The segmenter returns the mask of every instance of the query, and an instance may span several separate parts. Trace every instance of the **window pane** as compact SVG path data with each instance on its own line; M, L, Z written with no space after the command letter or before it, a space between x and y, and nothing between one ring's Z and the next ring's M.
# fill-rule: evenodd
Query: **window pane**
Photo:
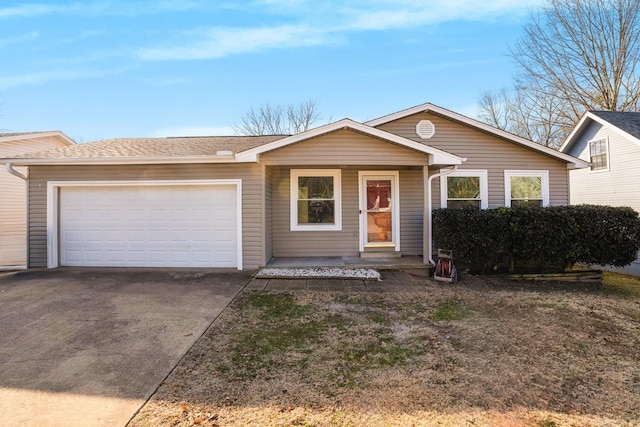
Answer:
M600 140L590 142L590 152L591 156L599 155L601 154L605 154L606 152L606 140L602 139Z
M512 200L511 205L513 207L514 207L537 206L542 207L542 200Z
M511 190L511 199L542 199L542 178L539 176L530 176L526 177L522 176L513 176L510 178Z
M606 139L601 139L599 140L589 142L590 154L591 170L607 169L607 150Z
M447 203L447 208L455 209L464 208L473 208L480 209L480 200L448 200Z
M391 207L391 180L367 180L367 209L370 210L386 209Z
M470 199L480 199L480 177L474 176L476 177L447 177L447 199L454 199L461 198Z
M335 224L334 213L334 201L304 200L299 200L297 204L298 206L298 224L313 224L322 223Z
M298 177L298 199L332 199L334 194L333 183L333 177Z

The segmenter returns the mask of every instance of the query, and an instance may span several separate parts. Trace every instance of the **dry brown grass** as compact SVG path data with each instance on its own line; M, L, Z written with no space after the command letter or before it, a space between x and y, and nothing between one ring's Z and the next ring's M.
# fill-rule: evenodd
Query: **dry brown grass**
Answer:
M131 423L132 426L464 426L640 426L640 282L623 276L607 274L605 287L597 285L509 282L501 279L465 276L461 282L450 286L427 281L413 291L378 294L309 292L243 292L202 337Z

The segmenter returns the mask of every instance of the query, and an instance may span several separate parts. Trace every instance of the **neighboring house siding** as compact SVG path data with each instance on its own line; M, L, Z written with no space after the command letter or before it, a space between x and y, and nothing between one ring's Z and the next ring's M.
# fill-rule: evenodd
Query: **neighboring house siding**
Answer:
M0 266L21 265L26 265L26 227L27 220L26 197L27 187L25 181L11 174L5 169L4 164L0 164L0 188L2 192L2 197L0 205ZM0 143L0 157L9 157L30 152L43 150L63 145L54 139L50 140L36 139L23 139L16 141L8 141ZM26 168L16 167L15 169L24 174L28 173Z
M422 255L423 203L422 168L411 170L370 165L341 168L342 194L342 231L290 231L290 169L303 168L308 166L293 166L273 167L273 187L278 190L272 193L272 214L273 234L278 237L273 240L273 257L332 256L357 256L359 252L359 198L358 171L387 170L399 170L401 227L400 234L400 248L404 255ZM336 166L320 165L324 168L336 168Z
M571 147L568 153L583 160L589 161L589 141L602 138L608 138L609 155L609 171L592 171L588 168L571 171L571 204L593 204L619 206L629 206L640 212L640 194L638 183L640 176L640 146L609 130L598 123L592 122L584 130Z
M29 220L30 246L29 267L47 267L47 261L47 181L95 181L138 180L142 181L165 180L232 179L242 179L243 210L242 214L243 228L243 257L245 269L256 268L264 263L262 251L263 225L262 219L263 197L260 166L251 164L233 165L221 164L192 165L138 165L116 166L32 166L30 170L29 191Z
M549 170L550 205L564 205L569 204L568 172L566 163L519 145L471 128L431 113L420 113L377 126L382 130L452 153L467 159L458 169L488 170L488 208L503 206L505 201L504 170ZM416 133L416 124L421 120L430 120L435 126L435 135L430 139L421 139ZM433 206L437 209L440 205L439 179L434 179L432 188Z

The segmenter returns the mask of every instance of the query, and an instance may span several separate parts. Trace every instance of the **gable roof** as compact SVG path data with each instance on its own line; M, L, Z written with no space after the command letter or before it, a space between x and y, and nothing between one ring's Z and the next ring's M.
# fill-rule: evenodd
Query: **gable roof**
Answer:
M237 161L254 162L258 160L259 155L280 148L315 137L343 129L348 129L373 137L397 144L429 155L429 164L458 165L462 163L464 159L458 156L430 146L416 142L406 138L346 118L341 120L272 142L241 153L236 156Z
M588 166L588 162L582 160L548 147L542 145L521 137L452 111L430 103L426 103L420 105L365 122L365 124L374 127L416 114L424 112L429 112L441 116L503 139L509 142L517 144L561 160L568 163L571 168L583 168Z
M35 132L28 132L0 133L0 143L7 142L11 141L11 142L29 139L38 138L55 138L65 145L75 145L76 143L64 133L60 131L37 131Z
M104 164L115 163L122 164L145 163L209 163L233 161L233 156L238 153L285 137L281 135L270 136L246 136L184 137L149 138L125 138L102 140L94 142L24 154L10 158L13 165L30 164L50 164L73 163Z
M560 148L561 151L566 152L573 144L579 135L586 126L592 122L596 122L611 129L624 137L637 144L640 145L640 112L601 111L588 111L585 112Z

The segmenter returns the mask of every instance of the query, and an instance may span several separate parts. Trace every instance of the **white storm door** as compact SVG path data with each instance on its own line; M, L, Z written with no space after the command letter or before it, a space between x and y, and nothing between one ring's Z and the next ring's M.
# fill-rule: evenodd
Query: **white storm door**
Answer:
M128 186L61 186L59 194L59 242L60 266L175 267L235 267L239 265L237 189L236 185L132 185Z
M392 248L399 252L399 197L398 172L385 172L359 172L360 192L360 250L364 251L368 248Z

